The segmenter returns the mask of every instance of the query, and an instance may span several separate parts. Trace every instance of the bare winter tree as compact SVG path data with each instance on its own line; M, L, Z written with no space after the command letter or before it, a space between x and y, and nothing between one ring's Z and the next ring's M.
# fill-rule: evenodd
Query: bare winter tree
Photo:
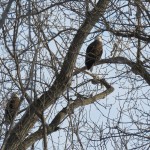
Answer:
M75 0L62 0L42 1L40 0L30 1L11 0L7 1L2 0L0 10L1 15L0 22L0 103L1 110L0 129L0 150L9 150L42 149L46 150L51 149L66 149L64 150L84 149L95 150L93 149L107 150L150 149L150 143L150 80L150 4L149 0L83 0L79 1ZM99 35L103 37L103 54L101 59L95 65L92 72L88 71L85 66L85 54L87 46ZM14 111L10 124L6 124L6 112L9 103L10 109ZM16 93L20 106L14 107L15 105L8 100Z

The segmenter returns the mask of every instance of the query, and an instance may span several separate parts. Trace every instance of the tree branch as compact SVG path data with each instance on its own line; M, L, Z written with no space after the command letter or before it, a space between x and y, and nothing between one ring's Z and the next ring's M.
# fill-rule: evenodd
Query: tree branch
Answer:
M96 65L104 64L108 63L113 64L125 64L131 67L131 70L134 74L139 75L146 81L149 86L150 84L150 74L146 70L142 64L138 64L134 62L133 62L128 59L124 57L112 57L114 58L104 59L100 60ZM84 71L85 69L86 71L86 67L81 67L83 68L78 69L77 68L73 74L75 75L79 74L79 73Z
M78 98L72 103L71 103L66 107L61 110L55 117L52 121L47 127L47 135L48 135L58 130L60 128L58 127L60 123L65 120L66 117L76 109L79 107L88 105L93 103L97 101L98 100L103 99L114 91L114 89L110 84L109 85L105 79L100 79L96 78L98 79L94 79L92 80L97 81L97 84L103 84L106 88L107 89L103 92L89 98L82 99ZM25 146L24 148L26 149L32 145L34 143L39 140L43 138L43 129L40 128L40 129L36 131L36 132L32 134L26 139L25 140L25 141L21 144ZM19 149L22 149L21 145Z
M141 40L149 43L150 41L150 36L148 35L143 35L136 32L123 31L119 31L111 29L109 31L113 33L114 35L119 36L130 38L133 37Z
M91 11L77 32L71 44L67 54L64 61L62 68L59 75L56 78L56 79L50 89L44 93L41 97L34 101L28 108L26 112L22 118L19 123L17 123L9 137L7 141L8 144L6 145L5 150L13 150L18 148L18 147L24 140L28 132L33 126L37 120L37 117L34 109L36 108L37 111L41 112L46 109L55 102L60 95L66 90L68 84L71 80L73 73L73 71L77 57L77 56L84 41L93 27L98 21L99 19L104 13L110 1L108 0L100 0L97 4L95 8Z
M123 64L126 64L131 67L131 70L134 74L139 75L146 81L149 86L150 84L150 75L146 70L142 64L138 64L129 60L129 59L122 57L117 57L113 58L105 59L99 61L97 64L97 65L107 63Z
M9 11L10 8L14 0L9 0L9 1L6 8L5 9L0 20L0 30L2 28L4 23L5 23L5 20Z

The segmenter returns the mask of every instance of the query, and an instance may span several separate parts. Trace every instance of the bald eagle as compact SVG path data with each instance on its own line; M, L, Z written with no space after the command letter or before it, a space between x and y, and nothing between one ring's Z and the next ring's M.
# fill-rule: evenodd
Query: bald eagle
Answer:
M8 100L5 111L5 123L7 124L11 124L19 108L20 100L17 94L16 93L12 93L11 98Z
M102 40L101 36L97 36L95 39L95 41L93 42L87 47L86 52L85 64L88 70L91 69L94 64L101 58L103 50L102 44Z

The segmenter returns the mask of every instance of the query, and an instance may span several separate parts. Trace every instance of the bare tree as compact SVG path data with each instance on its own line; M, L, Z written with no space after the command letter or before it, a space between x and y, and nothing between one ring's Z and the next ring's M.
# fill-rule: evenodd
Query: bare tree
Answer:
M149 10L150 6L150 2L146 0L84 0L78 1L76 0L28 1L13 0L7 1L2 0L1 4L0 41L0 90L1 107L0 142L1 150L45 149L99 149L103 150L110 149L120 150L137 149L149 149L150 131L149 125L150 121L149 109L150 103L150 51L150 14ZM97 35L101 35L103 39L103 51L102 59L96 63L92 72L87 71L84 63L86 49L89 43L92 42ZM15 112L16 113L9 126L6 124L5 111L8 101L13 93L19 94L20 105Z

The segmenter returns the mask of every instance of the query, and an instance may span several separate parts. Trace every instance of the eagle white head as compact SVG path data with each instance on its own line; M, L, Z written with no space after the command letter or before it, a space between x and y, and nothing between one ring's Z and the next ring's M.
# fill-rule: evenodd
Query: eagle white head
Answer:
M99 35L94 39L99 41L102 42L102 37Z

